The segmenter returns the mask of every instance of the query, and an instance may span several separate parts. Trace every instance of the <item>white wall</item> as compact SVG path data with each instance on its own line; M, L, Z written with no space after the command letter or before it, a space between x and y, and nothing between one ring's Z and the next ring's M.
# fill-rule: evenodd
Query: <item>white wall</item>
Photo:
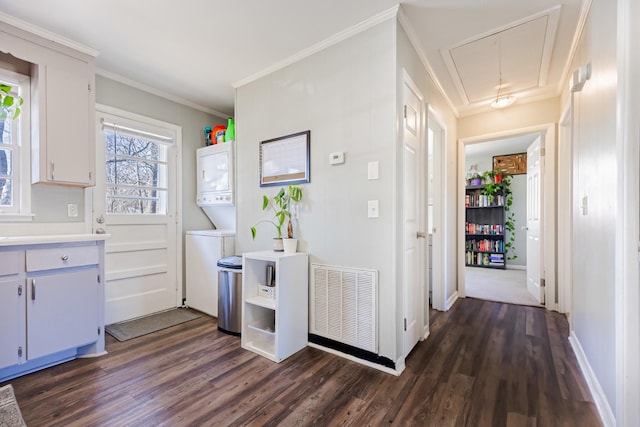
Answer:
M395 166L395 21L389 20L278 71L238 88L236 94L237 182L237 252L270 249L274 230L264 224L259 226L256 241L252 240L249 228L265 216L261 208L263 194L274 195L279 187L259 188L258 154L260 141L306 130L311 130L310 172L311 182L301 186L304 193L298 226L299 250L309 252L311 262L379 270L379 354L395 361L397 357L397 311L396 280L394 276ZM367 162L379 161L380 180L367 181ZM379 200L380 218L367 219L367 200ZM345 164L329 166L329 152L345 151Z
M615 258L616 226L619 216L616 195L617 190L616 133L616 5L606 0L594 0L589 15L571 70L589 62L592 64L592 75L582 91L575 96L574 101L574 215L573 325L575 334L602 389L612 409L616 406L615 310ZM583 197L588 197L588 211L586 215L577 210Z

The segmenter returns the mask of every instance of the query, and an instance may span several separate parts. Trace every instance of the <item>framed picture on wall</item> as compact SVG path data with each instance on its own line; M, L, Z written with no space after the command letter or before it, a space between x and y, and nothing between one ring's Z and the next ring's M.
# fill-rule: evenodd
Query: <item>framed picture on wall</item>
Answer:
M527 172L527 153L526 152L522 153L518 153L505 155L493 156L493 169L501 170L511 175L526 174Z
M263 141L260 144L260 187L288 184L310 183L310 130L293 134Z

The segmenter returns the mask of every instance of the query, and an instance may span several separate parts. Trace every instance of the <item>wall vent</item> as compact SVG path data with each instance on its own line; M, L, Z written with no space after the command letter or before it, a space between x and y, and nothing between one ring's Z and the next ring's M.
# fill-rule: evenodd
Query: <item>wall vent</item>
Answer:
M377 271L353 268L331 266L312 263L311 294L310 333L314 334L372 352L377 352L378 343L377 334Z

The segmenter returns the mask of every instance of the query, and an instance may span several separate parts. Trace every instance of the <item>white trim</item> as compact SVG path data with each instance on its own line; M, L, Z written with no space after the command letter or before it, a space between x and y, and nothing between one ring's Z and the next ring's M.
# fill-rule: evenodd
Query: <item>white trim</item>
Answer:
M458 291L456 291L448 298L447 298L446 302L445 311L447 311L452 308L454 304L457 300L459 297Z
M592 369L577 337L573 331L569 337L569 341L576 357L580 368L586 381L602 422L607 427L614 427L616 424L616 420L602 388L595 374Z
M338 33L285 59L274 64L259 72L231 84L236 89L302 60L345 40L372 27L397 16L399 8L399 4L391 8Z
M640 175L639 171L640 155L639 149L640 131L638 124L640 120L640 102L636 95L640 87L640 57L636 42L640 33L637 24L640 13L638 2L633 0L619 0L617 14L618 29L617 34L617 64L618 78L616 106L618 113L616 126L617 140L617 206L618 216L615 228L615 320L616 406L615 411L617 424L623 426L640 425L640 408L638 404L640 400L640 344L638 340L638 331L640 327L640 314L638 310L638 302L640 298L639 284L640 250Z
M506 269L509 270L526 270L526 266L520 265L511 265L507 264Z
M212 115L225 119L227 119L230 115L195 103L191 101L167 93L161 90L133 80L100 68L96 68L95 73L100 76L131 87L168 100Z
M428 146L428 130L434 130L433 163L433 174L434 178L433 193L433 228L437 231L425 230L432 235L432 267L432 307L437 310L448 311L446 300L448 280L445 280L446 272L446 259L445 221L444 184L448 166L444 160L446 148L446 130L434 109L429 105L427 109L427 126L425 132ZM439 136L435 136L436 131L440 132ZM440 141L437 147L435 141ZM434 122L433 128L430 122ZM429 181L427 176L425 182ZM427 197L429 195L427 187ZM428 200L426 206L428 207Z
M47 40L51 41L94 57L98 56L99 51L50 31L18 18L0 11L0 21L4 22L15 27L41 37Z
M412 26L403 8L400 5L398 12L398 20L408 37L423 65L427 71L429 77L448 105L456 118L460 117L459 111L447 94L439 80L437 79L430 62L424 53L424 49L421 44L420 40Z
M402 358L396 362L396 368L395 370L382 365L377 364L363 359L358 358L352 355L347 354L334 349L329 348L315 343L308 343L308 346L314 348L330 353L349 360L365 366L367 366L378 370L395 376L399 376L405 370L404 358Z
M28 213L30 214L12 213L0 213L0 222L25 222L32 221L35 215L35 214Z

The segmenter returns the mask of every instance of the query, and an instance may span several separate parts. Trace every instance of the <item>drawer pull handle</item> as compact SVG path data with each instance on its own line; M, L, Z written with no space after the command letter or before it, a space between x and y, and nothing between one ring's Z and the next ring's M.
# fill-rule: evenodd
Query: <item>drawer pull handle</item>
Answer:
M61 258L62 261L66 261L70 258L66 255L63 255Z
M31 299L34 300L36 299L36 284L35 279L32 279L31 286Z

